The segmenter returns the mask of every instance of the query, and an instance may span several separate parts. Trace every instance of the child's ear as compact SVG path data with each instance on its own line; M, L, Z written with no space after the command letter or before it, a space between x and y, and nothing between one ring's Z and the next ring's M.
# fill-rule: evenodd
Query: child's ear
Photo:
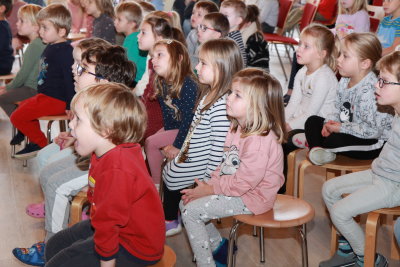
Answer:
M327 56L327 51L326 50L322 50L321 52L320 50L320 54L323 59Z
M367 70L371 68L372 68L372 61L369 59L365 59L361 61L361 67L363 70Z
M67 32L65 28L60 28L58 31L59 36L62 37L63 37L67 38L67 33L66 35Z

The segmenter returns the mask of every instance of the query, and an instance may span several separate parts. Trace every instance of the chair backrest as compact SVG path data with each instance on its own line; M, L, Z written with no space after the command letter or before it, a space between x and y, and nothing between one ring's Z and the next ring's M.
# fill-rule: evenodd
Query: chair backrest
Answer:
M380 22L380 20L376 18L371 17L369 18L370 24L370 32L375 33L377 30L379 26Z
M279 0L279 13L277 25L278 28L283 29L287 19L288 15L289 12L293 4L293 0Z
M367 6L367 10L370 17L380 20L385 16L385 14L384 10L382 6L368 5Z
M303 12L302 18L300 22L300 32L306 27L313 21L318 7L319 1L314 1L312 2L307 2L304 7Z

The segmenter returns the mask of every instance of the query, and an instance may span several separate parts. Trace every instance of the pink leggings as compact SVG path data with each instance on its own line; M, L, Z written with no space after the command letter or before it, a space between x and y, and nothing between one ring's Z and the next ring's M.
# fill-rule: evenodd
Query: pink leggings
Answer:
M178 132L178 129L169 130L165 130L162 127L160 130L151 136L148 137L145 141L145 150L153 181L156 185L160 183L161 173L161 167L164 157L165 156L161 153L161 149L166 146L173 144Z

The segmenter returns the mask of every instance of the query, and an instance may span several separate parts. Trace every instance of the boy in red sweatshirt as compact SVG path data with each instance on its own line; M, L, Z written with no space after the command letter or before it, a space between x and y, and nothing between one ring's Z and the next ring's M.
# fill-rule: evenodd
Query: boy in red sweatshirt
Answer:
M143 105L126 86L114 83L109 83L94 86L79 92L72 101L71 108L74 114L74 118L70 123L71 133L76 138L75 149L81 155L92 154L88 180L89 184L88 197L90 204L90 220L84 221L58 233L49 240L45 249L46 266L80 266L145 266L154 264L162 258L165 239L165 225L161 202L155 187L147 171L139 143L146 128L146 113Z

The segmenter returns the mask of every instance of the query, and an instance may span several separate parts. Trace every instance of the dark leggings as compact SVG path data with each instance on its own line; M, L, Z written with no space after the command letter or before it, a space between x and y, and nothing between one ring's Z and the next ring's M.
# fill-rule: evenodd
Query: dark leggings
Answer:
M329 149L337 148L342 147L346 147L348 146L351 150L351 146L368 146L376 144L379 141L376 139L367 139L359 138L349 134L339 133L332 133L327 137L323 137L321 133L324 123L324 118L317 116L312 116L307 119L305 126L305 132L308 144L310 149L314 147L321 147ZM373 159L379 156L380 150L381 152L383 145L380 148L372 150L364 151L348 150L350 151L339 152L338 154L344 155L352 158L359 159Z
M297 62L296 52L294 52L293 57L292 66L289 81L288 85L288 89L293 89L294 84L294 80L297 73L303 66Z
M165 220L172 221L172 220L176 220L178 217L179 203L181 199L182 194L179 192L184 189L186 188L184 188L177 190L169 190L165 184L164 183L163 190L163 205L165 217Z
M94 232L89 220L85 220L78 223L69 228L61 231L56 234L47 242L45 250L46 267L95 267L100 266L100 259L95 251L93 238ZM156 261L152 262L146 262L139 259L130 254L121 246L116 258L116 267L138 267L151 265L156 263Z

